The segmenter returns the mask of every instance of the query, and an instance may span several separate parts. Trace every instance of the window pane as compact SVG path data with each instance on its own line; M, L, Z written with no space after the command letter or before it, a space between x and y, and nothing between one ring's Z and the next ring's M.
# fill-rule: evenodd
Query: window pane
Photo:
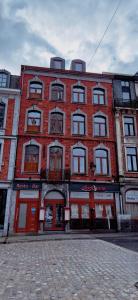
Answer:
M80 93L79 96L79 102L82 103L83 103L85 99L85 95L82 93Z
M80 63L75 63L75 70L78 71L82 71L82 64Z
M137 171L137 160L136 156L133 156L132 159L132 165L133 171Z
M80 132L78 133L83 134L84 134L84 123L80 123Z
M85 150L81 148L76 148L74 149L73 150L73 155L80 156L85 156Z
M80 173L85 173L85 158L84 157L80 157Z
M96 157L107 157L107 151L102 149L98 149L97 151L96 149Z
M130 96L129 92L123 92L123 100L125 101L126 100L130 100Z
M95 136L99 136L99 124L94 124L94 134Z
M73 102L78 102L78 95L75 91L73 94Z
M78 158L77 157L73 157L73 171L76 173L78 173L79 169L78 171Z
M125 124L124 127L125 131L125 135L128 136L129 134L129 129L128 124Z
M107 174L108 173L107 164L107 160L103 158L102 161L102 172L103 174Z
M105 124L101 124L101 136L105 136L106 135Z
M101 158L96 158L96 173L100 174L101 172L100 159Z
M129 155L127 158L127 165L128 171L132 171L132 167L131 158Z
M136 148L134 147L128 147L127 150L127 154L136 155Z
M135 135L134 129L134 125L132 124L129 125L129 131L130 129L129 135L133 136L134 135Z
M94 95L93 98L94 103L97 104L98 104L98 96L96 95Z
M77 122L73 122L73 134L78 134L78 123Z
M78 219L79 218L78 205L76 204L71 204L71 218L74 219Z
M100 95L99 98L100 96L100 104L104 104L104 95Z

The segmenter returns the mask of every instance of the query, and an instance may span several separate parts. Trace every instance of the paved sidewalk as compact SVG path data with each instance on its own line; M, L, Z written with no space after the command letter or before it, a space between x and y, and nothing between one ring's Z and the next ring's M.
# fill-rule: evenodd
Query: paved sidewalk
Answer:
M138 290L134 285L138 280L138 254L132 251L124 249L101 240L85 239L78 240L58 240L38 242L7 244L0 245L0 300L88 300L138 300Z
M122 232L116 233L118 232L106 233L87 233L71 232L67 233L63 232L64 233L58 233L50 232L50 233L34 235L21 235L9 236L8 238L2 237L0 237L0 243L11 243L30 242L41 241L60 240L73 240L84 239L88 240L90 239L105 238L105 237L109 238L109 237L113 238L120 237L124 238L129 237L138 238L138 233L131 232L125 233L126 232Z

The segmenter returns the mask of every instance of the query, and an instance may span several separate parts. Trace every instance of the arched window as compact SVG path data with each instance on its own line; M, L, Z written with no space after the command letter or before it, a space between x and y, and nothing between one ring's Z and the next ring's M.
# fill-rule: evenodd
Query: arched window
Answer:
M5 108L5 104L4 103L0 103L0 129L2 129L4 124Z
M60 180L62 177L63 161L63 149L60 147L56 146L52 146L51 148L50 146L49 153L49 174L48 178L52 180L57 180L55 179Z
M95 154L96 170L96 174L103 175L108 175L109 171L108 153L108 151L103 149L97 149L95 150Z
M33 81L31 82L30 83L29 90L29 94L30 98L35 98L39 99L42 98L42 90L43 86L41 82Z
M93 103L96 104L105 104L105 93L104 89L98 88L94 88L93 91Z
M64 86L61 84L55 84L53 83L51 87L51 100L62 101L64 100Z
M85 133L85 116L81 115L76 115L78 114L74 115L73 116L73 134L80 135L84 135Z
M31 111L29 111L27 117L27 131L35 132L39 132L40 131L41 121L41 113L39 111L33 110Z
M63 115L64 114L60 113L53 112L52 114L51 112L50 119L50 133L55 134L63 134Z
M78 86L74 86L73 89L73 97L72 102L77 103L84 103L85 101L85 88L83 87Z
M8 75L6 73L2 72L0 72L0 87L2 88L3 87L7 87L7 83Z
M86 172L86 150L82 148L77 148L79 147L73 149L73 173L78 174L85 174Z
M107 134L106 118L103 116L95 116L94 119L94 136L106 136Z
M37 173L38 172L39 158L39 146L35 145L27 145L25 148L25 154L24 171L27 172L33 172Z

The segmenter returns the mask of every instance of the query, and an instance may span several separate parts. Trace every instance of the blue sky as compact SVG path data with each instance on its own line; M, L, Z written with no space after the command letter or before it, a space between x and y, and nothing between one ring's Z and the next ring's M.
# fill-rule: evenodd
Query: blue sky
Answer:
M27 0L0 0L0 68L8 69L12 74L20 74L20 65L25 64L49 67L50 57L57 56L65 58L66 62L66 68L70 69L70 63L72 59L79 58L86 61L87 71L96 72L114 72L135 74L138 69L138 0L122 0L116 15L101 45L94 58L94 60L90 61L101 37L117 5L118 0Z

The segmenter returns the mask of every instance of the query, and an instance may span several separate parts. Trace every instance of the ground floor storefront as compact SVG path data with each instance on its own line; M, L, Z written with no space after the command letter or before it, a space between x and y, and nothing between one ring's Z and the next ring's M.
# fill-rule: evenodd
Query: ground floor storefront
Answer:
M120 200L122 203L122 214L118 217L120 218L119 223L120 223L119 226L121 231L138 231L138 182L133 183L129 182L121 183L120 188L121 195Z
M61 184L48 184L43 182L23 181L14 181L15 201L15 211L13 231L17 233L43 233L51 231L56 231L79 230L86 229L90 230L103 229L108 230L117 229L117 213L120 208L119 201L119 185L117 184L83 182L79 183L73 182L69 184L65 183Z

